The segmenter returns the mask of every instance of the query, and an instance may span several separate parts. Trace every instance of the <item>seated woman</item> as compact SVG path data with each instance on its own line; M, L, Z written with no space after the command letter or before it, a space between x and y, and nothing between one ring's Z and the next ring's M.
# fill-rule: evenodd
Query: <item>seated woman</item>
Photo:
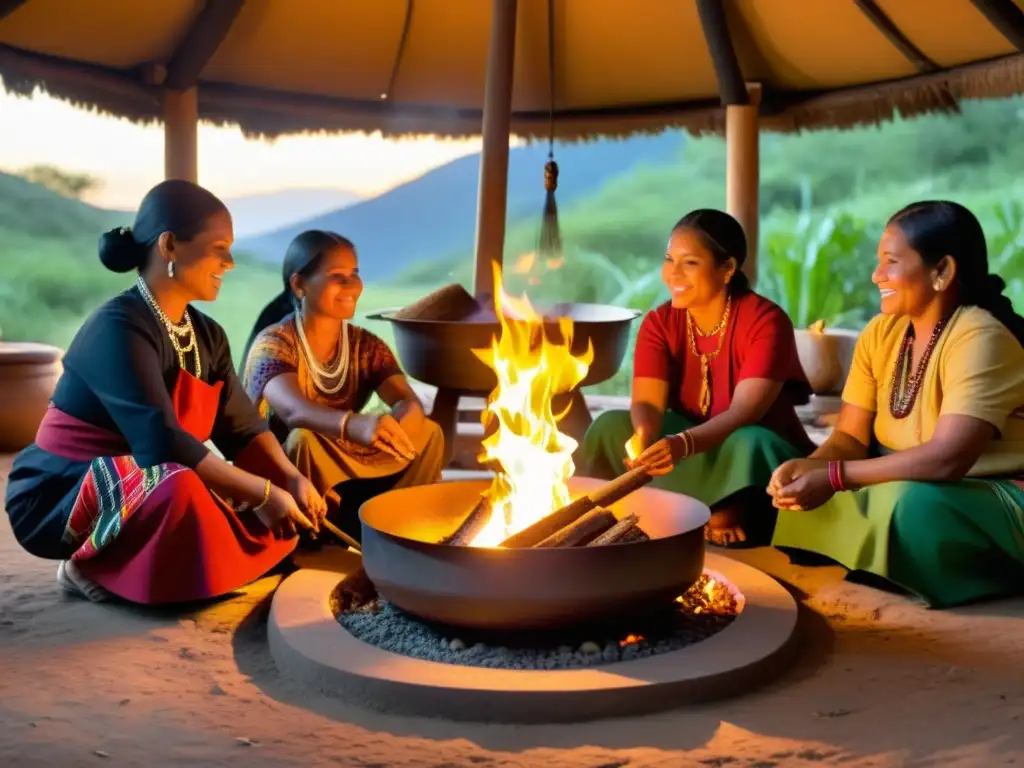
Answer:
M1024 431L1024 319L1015 314L999 277L989 274L985 236L975 216L958 203L930 201L912 204L893 216L881 238L873 281L881 292L881 314L871 321L858 339L835 432L810 458L788 462L775 471L768 489L780 511L773 545L826 555L852 571L868 572L917 594L933 607L945 607L1019 591L1024 583Z
M350 323L363 288L354 245L343 236L313 229L299 234L288 247L283 263L284 291L263 310L253 331L243 377L245 389L285 446L285 453L327 499L330 519L352 536L360 537L357 509L364 500L389 489L437 482L440 478L445 444L439 426L424 417L423 408L388 346L376 335ZM390 408L390 413L360 413L375 392Z
M98 602L112 594L136 603L155 604L190 601L223 595L260 576L286 557L296 545L295 524L315 528L324 511L324 501L289 461L239 385L223 328L188 304L216 299L225 273L232 268L232 221L223 203L208 191L188 182L174 180L157 185L143 199L133 227L110 231L100 239L100 261L113 272L139 271L136 285L103 305L82 325L63 360L64 370L34 442L16 457L7 485L6 506L15 537L30 554L60 560L58 582L68 590ZM233 465L214 454L204 443L210 439Z
M583 474L605 478L622 473L626 466L645 465L658 477L653 485L697 498L714 509L705 537L714 544L734 545L747 540L746 523L763 522L772 511L762 490L773 470L786 460L806 455L813 447L793 407L807 401L811 390L798 359L792 323L780 307L751 291L741 268L748 248L741 224L724 212L703 208L683 217L671 232L661 273L672 299L646 315L636 341L630 412L610 411L599 415L585 436L581 450ZM640 453L633 463L625 459L624 445L634 432Z

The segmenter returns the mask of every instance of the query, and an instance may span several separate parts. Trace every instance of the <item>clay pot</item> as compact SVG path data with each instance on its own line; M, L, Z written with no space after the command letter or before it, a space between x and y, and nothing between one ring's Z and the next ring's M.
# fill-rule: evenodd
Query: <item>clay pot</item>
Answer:
M798 356L814 393L818 395L840 394L849 373L858 332L845 329L825 329L823 330L799 330L795 331Z
M63 368L61 363L62 351L52 346L26 342L0 342L0 452L14 452L20 450L34 441L38 426L44 415Z

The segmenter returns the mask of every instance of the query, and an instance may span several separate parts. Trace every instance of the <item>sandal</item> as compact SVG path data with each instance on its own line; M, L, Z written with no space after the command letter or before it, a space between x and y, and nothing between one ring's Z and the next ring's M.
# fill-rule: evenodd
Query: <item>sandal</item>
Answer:
M66 560L59 563L57 574L57 582L68 593L88 600L92 602L106 602L110 597L110 593L105 589L84 577L78 570L71 561Z

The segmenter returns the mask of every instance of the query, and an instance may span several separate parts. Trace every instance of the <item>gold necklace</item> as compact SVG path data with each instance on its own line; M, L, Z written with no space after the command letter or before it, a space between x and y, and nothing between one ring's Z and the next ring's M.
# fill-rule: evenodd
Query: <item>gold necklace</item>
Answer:
M184 314L184 318L182 324L174 324L159 306L141 275L137 281L138 288L148 306L165 328L178 359L179 367L183 370L187 370L185 363L185 353L193 352L195 367L195 378L201 378L202 368L197 339L187 308ZM188 336L187 342L183 345L177 336Z
M699 359L701 366L701 386L699 398L699 409L702 416L706 416L710 409L711 401L710 363L722 350L725 335L724 331L728 323L731 306L731 295L727 300L722 318L716 327L711 331L707 333L702 332L692 318L690 312L686 310L686 316L689 346L690 352ZM703 354L698 351L696 345L696 333L706 338L719 334L718 347L711 353Z

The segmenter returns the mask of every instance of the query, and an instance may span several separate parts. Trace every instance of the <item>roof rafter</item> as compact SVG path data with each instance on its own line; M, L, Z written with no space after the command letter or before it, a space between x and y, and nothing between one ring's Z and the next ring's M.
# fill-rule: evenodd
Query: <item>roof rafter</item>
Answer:
M907 37L881 8L875 0L853 0L859 9L883 36L921 73L936 72L940 67L926 55Z
M703 33L714 68L720 96L723 105L748 105L750 101L744 78L729 31L724 0L697 0L697 9Z
M243 7L245 0L208 0L196 17L168 63L166 79L163 84L166 88L173 90L186 90L195 86L203 70L227 35L233 23Z
M1024 52L1024 12L1011 0L970 0L973 4L985 17L991 25L995 28L1011 43L1020 51Z

